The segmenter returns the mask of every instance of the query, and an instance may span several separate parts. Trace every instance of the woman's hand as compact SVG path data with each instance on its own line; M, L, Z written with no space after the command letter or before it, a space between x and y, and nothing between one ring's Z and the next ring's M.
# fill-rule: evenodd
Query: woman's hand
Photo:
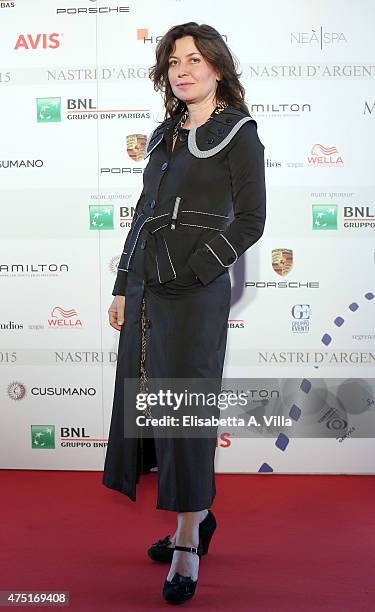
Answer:
M125 296L120 295L116 295L113 300L113 301L108 310L109 322L112 327L118 331L120 331L125 319Z

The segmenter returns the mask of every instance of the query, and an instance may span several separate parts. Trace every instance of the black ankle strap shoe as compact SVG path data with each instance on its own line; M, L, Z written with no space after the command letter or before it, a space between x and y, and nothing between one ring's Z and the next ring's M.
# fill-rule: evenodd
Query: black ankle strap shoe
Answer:
M199 525L199 536L198 555L201 557L208 553L210 542L217 525L216 520L212 512L208 509L208 513L204 520ZM168 545L171 544L170 533L163 538L153 543L147 552L148 555L152 560L171 564L172 560L174 548Z
M165 580L163 588L163 596L165 601L175 604L182 603L189 600L194 596L198 580L193 581L190 576L184 576L177 572L176 571L171 581ZM176 545L172 551L179 550L193 553L194 554L198 554L198 547L188 547Z

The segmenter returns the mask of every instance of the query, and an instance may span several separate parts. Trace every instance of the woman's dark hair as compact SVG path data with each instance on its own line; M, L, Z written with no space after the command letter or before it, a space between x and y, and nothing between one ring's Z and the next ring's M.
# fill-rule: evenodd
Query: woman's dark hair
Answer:
M239 80L241 74L237 72L238 66L237 60L231 52L220 34L212 27L205 24L199 25L195 22L188 22L169 29L156 46L156 62L149 70L149 76L154 85L154 90L163 92L165 111L165 119L172 117L186 109L185 103L176 97L173 92L168 79L169 57L174 48L176 40L185 36L192 36L196 46L206 61L221 73L222 78L218 84L216 92L217 102L224 102L249 114L249 110L244 100L245 96L245 90Z

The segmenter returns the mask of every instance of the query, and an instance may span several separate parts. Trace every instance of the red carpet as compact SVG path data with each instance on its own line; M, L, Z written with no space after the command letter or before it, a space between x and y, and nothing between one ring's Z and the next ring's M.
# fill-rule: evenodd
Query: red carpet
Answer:
M218 528L211 543L209 554L201 560L198 585L194 599L181 607L200 610L309 611L368 612L375 609L375 479L370 476L256 475L217 475L217 495L212 509L217 518ZM145 552L150 543L175 530L175 513L155 509L157 474L142 475L137 491L137 502L132 502L124 496L101 485L101 472L24 471L3 470L1 474L2 494L1 590L33 591L38 590L62 590L70 592L71 610L90 611L172 609L161 597L162 585L168 571L168 565L152 563Z

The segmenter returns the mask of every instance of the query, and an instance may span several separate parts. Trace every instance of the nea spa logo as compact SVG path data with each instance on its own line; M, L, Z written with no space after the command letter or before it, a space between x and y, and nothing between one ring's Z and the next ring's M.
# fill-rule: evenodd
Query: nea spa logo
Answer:
M53 33L49 34L45 33L38 33L36 34L20 34L17 39L14 49L17 50L28 50L55 49L59 48L60 44L60 40L61 34L57 33Z

